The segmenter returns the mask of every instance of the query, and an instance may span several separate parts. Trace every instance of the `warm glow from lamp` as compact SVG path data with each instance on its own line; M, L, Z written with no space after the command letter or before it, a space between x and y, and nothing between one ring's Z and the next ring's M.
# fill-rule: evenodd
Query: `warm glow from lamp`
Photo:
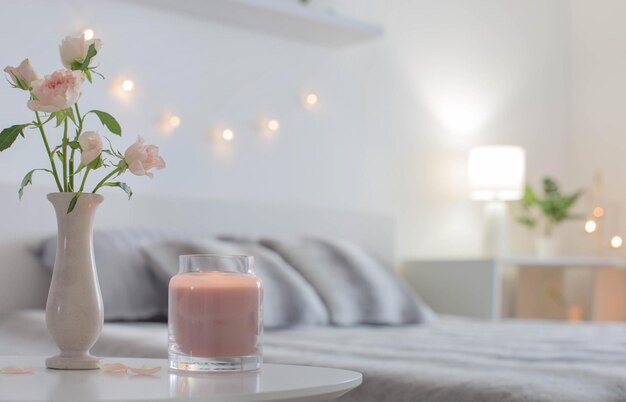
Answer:
M596 231L597 227L597 225L595 221L593 220L588 220L585 222L584 229L586 233L593 233Z
M616 235L612 237L610 242L611 246L611 247L616 249L621 247L623 244L623 240L621 236L617 235Z
M226 129L222 131L222 138L226 141L232 141L234 138L234 132L230 129Z
M470 193L471 198L477 200L497 200L504 201L522 199L525 182L525 152L523 148L516 146L480 146L470 150L468 161L468 173Z
M85 29L82 33L84 37L85 40L90 40L94 38L95 34L93 30L91 29Z
M121 87L125 92L129 92L133 90L134 88L134 83L132 80L128 79L127 79L122 82Z

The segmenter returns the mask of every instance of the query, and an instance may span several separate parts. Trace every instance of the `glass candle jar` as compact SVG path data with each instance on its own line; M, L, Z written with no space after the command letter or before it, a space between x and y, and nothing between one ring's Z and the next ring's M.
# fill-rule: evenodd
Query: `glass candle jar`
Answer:
M252 256L211 255L180 255L179 273L169 281L169 345L168 349L170 368L175 370L199 372L232 371L246 371L260 369L262 362L262 310L263 288L260 279L254 275Z

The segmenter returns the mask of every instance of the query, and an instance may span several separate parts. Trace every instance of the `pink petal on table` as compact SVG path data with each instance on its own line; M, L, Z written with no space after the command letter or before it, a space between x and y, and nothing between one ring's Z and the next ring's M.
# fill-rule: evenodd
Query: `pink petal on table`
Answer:
M145 376L149 376L154 374L161 370L161 366L149 367L151 366L142 365L141 367L137 368L135 368L129 367L129 370L137 375Z
M127 374L129 367L121 363L102 363L97 366L105 373L120 374Z
M25 368L21 368L16 366L10 366L0 369L0 374L20 375L27 374L33 374L34 372L33 368L29 367Z

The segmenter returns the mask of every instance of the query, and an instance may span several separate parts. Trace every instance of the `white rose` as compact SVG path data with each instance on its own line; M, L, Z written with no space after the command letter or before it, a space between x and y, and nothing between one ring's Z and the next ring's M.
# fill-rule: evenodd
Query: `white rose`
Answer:
M69 69L72 69L72 64L76 62L82 64L86 57L90 45L94 44L96 51L100 51L102 44L101 40L96 38L88 40L84 40L84 34L79 37L72 37L68 36L64 38L60 46L59 45L61 60L64 66Z
M82 151L81 156L81 163L86 166L98 159L102 152L103 147L102 143L102 139L100 135L96 132L92 131L88 131L81 134L78 139Z
M37 80L39 78L31 65L28 58L22 61L18 67L7 66L4 71L9 74L12 82L15 86L20 88L24 90L28 90L32 87L32 82Z

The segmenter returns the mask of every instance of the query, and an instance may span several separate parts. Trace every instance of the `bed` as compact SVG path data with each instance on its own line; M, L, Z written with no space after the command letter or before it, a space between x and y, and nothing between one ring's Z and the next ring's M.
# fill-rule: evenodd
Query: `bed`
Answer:
M326 325L266 330L264 337L264 361L337 367L357 370L364 374L364 384L341 399L345 401L373 401L468 402L478 401L537 402L578 401L626 401L626 324L581 324L571 325L537 321L507 321L495 323L440 317L418 325ZM335 236L351 238L382 261L393 261L392 221L387 218L369 214L349 213L318 208L294 208L238 204L212 201L140 197L132 206L113 196L106 200L112 208L100 210L97 225L112 228L130 224L144 226L150 224L206 235L228 232L240 235L313 236ZM47 334L42 310L48 278L32 248L55 230L51 210L43 201L44 189L35 189L23 205L12 200L13 188L0 186L0 202L12 211L2 234L0 284L0 355L50 355L55 349ZM164 323L127 321L106 323L101 338L92 351L103 356L166 357L167 328Z

